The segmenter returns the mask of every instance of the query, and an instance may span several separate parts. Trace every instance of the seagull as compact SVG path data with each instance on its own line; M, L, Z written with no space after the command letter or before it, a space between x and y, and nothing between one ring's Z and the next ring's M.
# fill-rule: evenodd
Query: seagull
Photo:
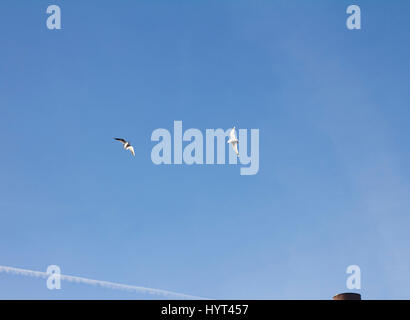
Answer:
M236 155L239 156L238 147L238 142L239 142L236 136L235 125L230 132L230 137L227 143L231 143L234 151L235 151Z
M134 149L129 142L123 139L119 138L113 138L116 140L121 142L122 143L125 150L129 150L133 155L134 157L135 155Z

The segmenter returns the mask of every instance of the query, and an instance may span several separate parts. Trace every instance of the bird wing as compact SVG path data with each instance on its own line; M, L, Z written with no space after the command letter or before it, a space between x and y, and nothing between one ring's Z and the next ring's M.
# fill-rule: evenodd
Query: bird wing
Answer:
M236 135L235 128L233 128L230 133L230 139L232 140L236 140Z
M124 144L127 142L123 139L119 138L114 138L114 139L123 143Z
M133 147L131 146L130 146L125 149L128 150L134 155L132 156L135 156L135 152Z
M237 148L238 144L237 142L233 142L232 145L233 148L237 156L238 155L239 157L238 146Z

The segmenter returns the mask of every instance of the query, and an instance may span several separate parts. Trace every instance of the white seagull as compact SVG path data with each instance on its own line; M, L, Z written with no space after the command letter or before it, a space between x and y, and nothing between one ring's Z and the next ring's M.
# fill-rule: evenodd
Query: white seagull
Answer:
M228 141L226 142L232 144L233 149L235 152L237 156L239 156L238 147L238 142L239 142L236 136L235 125L230 132L230 137Z
M116 140L121 142L122 143L125 150L129 150L133 155L134 157L135 155L134 149L129 142L123 139L119 138L113 138Z

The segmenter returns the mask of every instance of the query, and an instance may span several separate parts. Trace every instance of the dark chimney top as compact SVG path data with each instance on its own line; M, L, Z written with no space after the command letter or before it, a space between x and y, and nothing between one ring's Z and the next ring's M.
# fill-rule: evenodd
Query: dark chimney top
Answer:
M361 300L361 295L357 293L340 293L342 294L338 294L333 297L333 300Z

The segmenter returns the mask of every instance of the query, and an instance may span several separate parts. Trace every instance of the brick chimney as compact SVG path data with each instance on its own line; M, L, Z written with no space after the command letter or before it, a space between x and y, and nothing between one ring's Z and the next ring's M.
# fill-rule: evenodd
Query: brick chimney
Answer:
M333 297L333 300L361 300L361 295L357 293L340 293L342 294L338 294Z

